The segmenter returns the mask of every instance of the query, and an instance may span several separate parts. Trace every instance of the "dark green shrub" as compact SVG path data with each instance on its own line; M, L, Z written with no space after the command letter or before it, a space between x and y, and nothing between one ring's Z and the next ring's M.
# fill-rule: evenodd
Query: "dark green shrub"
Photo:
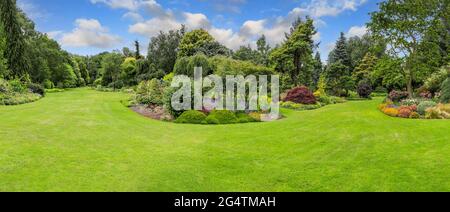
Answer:
M234 124L238 122L238 118L236 116L232 111L222 110L214 110L216 111L212 111L209 116L210 116L218 120L219 124Z
M10 87L12 92L21 93L25 93L26 91L26 86L24 86L24 84L18 80L13 80L9 82Z
M443 103L450 103L450 77L449 77L442 83L441 90L440 102Z
M203 75L203 76L207 76L213 73L207 57L203 54L196 54L196 55L189 57L182 57L178 59L175 65L174 70L174 74L177 75L185 75L191 77L195 76L194 75L194 71L195 67L202 67Z
M188 67L187 65L187 70L188 76L194 76L194 71L196 67L202 67L202 75L205 76L212 74L212 70L211 70L209 62L207 57L203 54L197 54L191 57L190 56Z
M334 104L329 96L323 95L322 94L319 98L319 102L323 105L327 105Z
M47 89L53 89L55 87L52 81L48 80L45 80L43 83L44 88Z
M162 101L163 99L163 104L166 111L171 115L176 118L180 116L184 111L178 111L173 108L171 102L173 94L178 90L175 88L170 87L166 87L164 90L163 96Z
M182 57L178 59L177 59L176 63L174 67L174 75L184 75L189 76L190 73L187 68L189 64L189 57Z
M425 115L426 114L426 110L429 108L435 107L438 104L432 101L424 101L419 104L417 108L417 112L421 115Z
M373 92L375 93L382 94L387 94L388 92L389 91L385 88L381 86L378 86L378 88L377 86ZM387 95L383 95L385 96Z
M369 98L373 90L371 85L368 81L364 80L363 80L361 81L360 81L357 87L357 90L359 97L364 98Z
M45 90L43 86L39 84L33 83L29 83L28 85L28 89L33 93L40 94L41 96L45 96Z
M177 118L175 122L178 123L183 123L198 124L202 124L205 120L208 117L203 113L198 111L192 110L188 111L185 111L181 116Z
M108 88L119 89L123 88L125 84L124 83L122 80L118 80L116 81L111 83L107 85Z

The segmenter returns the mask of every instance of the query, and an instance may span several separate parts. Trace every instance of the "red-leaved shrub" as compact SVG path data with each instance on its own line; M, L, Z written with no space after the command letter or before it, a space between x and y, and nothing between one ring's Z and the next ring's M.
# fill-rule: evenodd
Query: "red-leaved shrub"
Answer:
M316 104L317 100L313 93L306 87L304 86L299 86L301 87L297 87L289 91L287 95L283 100L283 101L288 102L288 101L300 104Z

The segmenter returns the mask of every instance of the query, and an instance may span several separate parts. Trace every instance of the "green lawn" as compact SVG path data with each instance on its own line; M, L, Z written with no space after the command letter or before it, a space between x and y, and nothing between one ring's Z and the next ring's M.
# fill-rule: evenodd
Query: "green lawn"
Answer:
M127 96L119 93L103 93L85 89L78 89L60 93L54 93L37 102L19 106L0 106L0 191L450 191L450 120L410 120L387 117L376 109L381 99L328 106L318 110L305 112L282 111L287 118L274 122L219 126L179 125L150 120L132 112L119 102Z

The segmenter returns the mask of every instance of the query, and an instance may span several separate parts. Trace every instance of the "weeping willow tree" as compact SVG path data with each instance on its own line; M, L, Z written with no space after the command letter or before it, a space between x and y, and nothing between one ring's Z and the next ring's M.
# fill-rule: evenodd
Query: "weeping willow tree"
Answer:
M10 72L5 78L23 78L28 71L29 67L26 59L25 52L25 44L26 46L24 35L18 19L18 10L16 4L16 0L0 0L0 21L3 28L5 39L5 48L3 53L4 57L7 61L7 66Z

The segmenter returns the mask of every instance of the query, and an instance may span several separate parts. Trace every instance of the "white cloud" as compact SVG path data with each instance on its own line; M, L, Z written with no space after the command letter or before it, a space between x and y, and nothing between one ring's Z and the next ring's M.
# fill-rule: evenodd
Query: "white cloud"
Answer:
M179 29L181 26L181 24L175 20L171 18L152 18L152 19L134 24L129 27L129 32L131 33L138 34L144 36L151 37L155 36L161 31L167 32L166 31Z
M321 18L328 16L336 16L345 11L356 11L359 6L367 2L367 0L311 0L309 3L293 9L285 16L273 18L257 20L248 20L243 23L239 30L235 31L231 29L214 27L206 15L199 13L192 13L180 11L173 12L172 10L163 8L157 1L153 0L91 0L92 3L102 3L106 4L112 8L120 8L130 10L123 17L129 18L137 22L129 26L129 32L149 37L155 36L161 31L166 31L179 29L181 24L185 24L189 29L195 29L202 28L208 31L218 41L230 48L235 49L242 45L250 44L254 46L258 37L264 33L269 44L273 46L280 43L285 39L284 34L289 31L292 23L297 17L311 16L315 21L316 27L325 26L326 24ZM228 5L235 12L240 12L231 6L246 4L246 0L228 0L224 1L214 0L213 5ZM355 34L360 35L364 30L355 27L349 34ZM138 13L143 11L152 18L144 20L142 15ZM320 41L321 36L318 32L313 38L316 42Z
M367 0L312 0L310 4L305 8L312 17L318 18L328 16L336 16L343 12L347 10L356 11L359 6L367 2Z
M235 50L239 48L240 46L245 45L250 43L251 45L252 40L247 39L246 37L242 36L237 33L233 32L234 31L230 29L212 28L208 30L213 37L219 42L226 46L227 47Z
M98 20L94 19L78 19L75 21L76 27L71 33L63 33L60 42L63 46L78 47L88 47L105 48L109 48L113 47L118 44L123 40L118 36L112 35L108 33L108 29L102 26Z
M361 37L365 35L366 33L367 35L368 30L366 26L354 26L350 28L347 34L348 37L352 37L356 36Z
M136 22L140 22L144 20L144 19L139 13L133 12L128 12L121 17L132 20Z
M253 36L257 35L259 36L264 33L266 20L258 20L256 21L251 20L244 22L240 30L241 34L245 36Z
M140 2L141 1L135 0L89 0L94 4L101 3L105 4L114 9L121 9L136 10L139 8Z
M195 29L202 28L206 29L211 27L210 21L208 19L204 14L198 13L196 14L184 12L183 15L185 19L185 23L188 28L191 29Z

